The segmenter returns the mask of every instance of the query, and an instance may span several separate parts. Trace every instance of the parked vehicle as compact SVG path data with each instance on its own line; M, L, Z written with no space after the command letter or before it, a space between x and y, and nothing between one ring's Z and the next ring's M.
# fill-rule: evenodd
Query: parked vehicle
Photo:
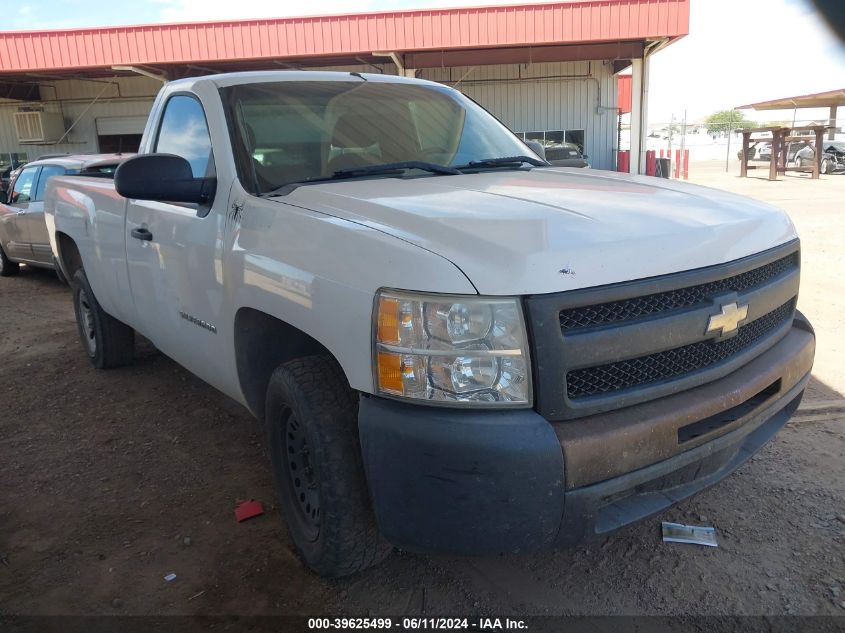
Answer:
M823 146L824 150L822 157L820 168L820 173L827 174L831 174L838 170L845 170L845 141L829 141ZM800 167L811 166L815 159L815 151L813 145L807 145L796 154L796 166Z
M9 276L18 273L20 263L51 269L56 268L44 218L44 194L49 180L55 176L79 173L83 171L88 175L104 175L113 174L118 164L127 157L119 155L61 155L36 160L20 167L14 175L7 193L0 203L0 276Z
M772 145L770 141L754 141L752 138L752 142L749 146L749 160L753 160L770 161L772 153ZM794 142L789 144L787 152L787 162L793 162L799 150L807 145L803 142ZM737 153L737 158L741 160L742 156L741 148Z
M587 160L587 157L582 155L581 150L577 144L573 143L562 143L562 144L545 147L545 158L551 165L558 166L585 168L590 166Z
M4 197L9 188L10 183L13 177L17 175L20 165L16 163L7 163L0 166L0 199L4 199Z
M52 250L72 284L82 347L98 369L131 363L136 331L208 383L240 402L263 421L274 479L289 531L304 561L319 574L338 576L379 562L393 544L412 549L469 554L532 550L575 543L651 515L715 483L740 466L781 428L798 406L809 379L816 343L810 323L795 309L799 284L799 241L787 215L759 202L712 189L616 173L551 167L487 112L459 92L436 83L384 75L295 71L228 74L169 82L156 98L138 156L121 163L113 181L76 176L55 177L48 187L46 211Z
M771 156L771 142L752 141L749 145L748 151L749 155L749 160L770 160ZM742 149L740 148L737 152L737 157L740 161L742 158Z

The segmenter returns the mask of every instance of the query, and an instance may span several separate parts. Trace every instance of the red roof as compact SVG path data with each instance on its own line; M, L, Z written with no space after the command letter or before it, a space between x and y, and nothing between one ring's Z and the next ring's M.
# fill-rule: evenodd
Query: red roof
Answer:
M570 49L567 55L601 55L605 58L631 56L630 44L661 38L675 39L688 33L690 0L581 0L541 4L399 11L324 16L40 31L0 32L0 74L88 69L108 69L114 65L159 66L200 63L231 62L249 60L295 60L316 65L331 62L356 63L357 58L373 59L370 54L377 51L394 51L408 55L408 68L458 64L441 56L445 51L486 49L488 56L501 50L537 51L536 62L559 56L548 52L543 58L543 48L595 44L603 47L578 53ZM481 59L473 63L501 63L501 55Z

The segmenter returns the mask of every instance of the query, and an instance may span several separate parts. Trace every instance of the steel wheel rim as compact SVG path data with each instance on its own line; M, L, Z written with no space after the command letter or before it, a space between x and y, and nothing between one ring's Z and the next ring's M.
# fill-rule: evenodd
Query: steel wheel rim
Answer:
M80 328L83 339L86 345L88 354L92 357L96 354L97 348L96 335L93 312L87 294L84 289L80 289L78 295L78 299L80 318Z
M294 506L298 521L307 539L313 542L319 537L321 516L319 489L305 427L289 408L285 407L282 412L282 438L283 466L286 472L289 491L294 500Z

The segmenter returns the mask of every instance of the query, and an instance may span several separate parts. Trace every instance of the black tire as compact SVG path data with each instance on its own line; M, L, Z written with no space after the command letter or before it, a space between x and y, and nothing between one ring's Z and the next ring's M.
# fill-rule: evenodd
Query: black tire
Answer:
M796 167L800 168L803 167L803 161L802 157L800 157L796 156L795 163Z
M20 267L19 263L10 261L1 247L0 248L0 276L5 277L16 275L19 273Z
M103 311L96 299L83 269L78 269L73 277L73 290L74 306L80 338L84 349L97 369L106 369L124 366L132 363L134 354L134 330Z
M265 425L269 453L277 495L290 533L305 564L321 576L337 577L351 574L376 564L389 554L391 549L378 531L367 488L357 430L357 394L351 390L339 365L331 357L311 356L289 362L277 368L270 379L266 396Z

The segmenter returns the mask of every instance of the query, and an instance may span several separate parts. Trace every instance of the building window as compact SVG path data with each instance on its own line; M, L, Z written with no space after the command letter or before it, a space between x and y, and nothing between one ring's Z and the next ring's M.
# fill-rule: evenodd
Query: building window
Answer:
M565 134L565 139L564 139L566 143L572 143L578 146L582 154L584 153L585 137L584 130L567 130Z
M524 140L532 140L540 142L545 148L559 148L565 143L572 143L578 146L580 152L583 154L585 142L585 134L584 130L552 130L548 131L527 131L516 134Z

